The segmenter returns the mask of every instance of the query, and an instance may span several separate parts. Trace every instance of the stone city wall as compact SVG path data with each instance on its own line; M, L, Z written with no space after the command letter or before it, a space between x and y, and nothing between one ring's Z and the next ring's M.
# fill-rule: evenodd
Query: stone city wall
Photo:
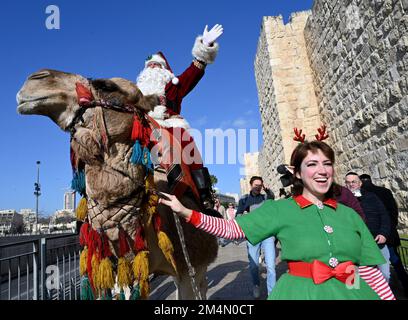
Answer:
M380 1L366 0L353 1L349 0L336 1L316 0L310 17L307 22L304 33L309 60L312 68L315 90L322 121L328 125L331 138L331 143L336 152L337 172L337 180L343 183L345 174L350 170L371 175L375 183L391 189L399 205L401 226L408 227L408 82L408 1L394 0L384 0Z

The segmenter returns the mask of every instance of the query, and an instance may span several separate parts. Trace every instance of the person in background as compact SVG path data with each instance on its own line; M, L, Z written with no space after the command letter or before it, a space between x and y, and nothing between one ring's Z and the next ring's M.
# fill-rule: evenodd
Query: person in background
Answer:
M390 276L390 261L389 263L390 256L386 241L390 234L391 228L389 215L385 207L379 198L373 193L362 188L362 182L356 172L348 172L345 177L345 183L347 187L359 201L364 212L367 226L375 239L386 261L384 264L378 265L388 283Z
M276 282L275 257L276 259L275 240L274 236L264 239L255 245L247 241L248 258L249 262L249 268L253 285L253 295L256 300L260 297L260 283L259 270L261 251L262 249L267 271L267 286L268 294L271 292ZM258 176L253 176L250 180L250 185L251 189L250 193L243 196L239 201L238 208L236 212L236 216L244 214L251 214L251 211L258 207L268 199L274 199L274 194L270 189L264 186L262 177ZM265 194L260 193L264 190Z
M390 218L391 226L391 231L386 243L390 254L390 261L393 266L398 278L402 285L406 294L408 295L408 275L405 269L400 256L397 249L401 244L400 238L397 230L399 213L397 204L391 190L384 187L373 184L370 174L363 174L359 176L364 189L377 195L383 203L386 208Z
M232 202L228 203L228 209L227 207L226 212L227 220L231 220L235 219L237 209L236 211L235 206Z

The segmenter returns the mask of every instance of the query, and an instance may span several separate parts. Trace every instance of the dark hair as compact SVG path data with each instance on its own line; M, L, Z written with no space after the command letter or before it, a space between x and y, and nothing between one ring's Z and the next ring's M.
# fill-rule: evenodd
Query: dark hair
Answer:
M334 165L335 159L335 155L333 149L323 141L314 140L310 142L306 141L303 143L299 143L292 153L291 158L290 164L294 167L293 179L293 183L292 194L295 196L303 194L303 184L301 180L296 177L296 173L300 172L301 164L304 159L308 154L309 151L316 154L319 149ZM326 197L333 197L333 184L326 194Z
M286 197L287 194L284 188L280 188L279 191L279 197L283 196L282 195Z
M250 180L250 185L252 185L252 184L255 180L259 180L262 181L263 184L263 180L262 177L258 176L252 176Z
M346 177L350 175L354 175L357 176L359 175L355 172L351 171L349 172L345 175Z
M362 174L359 176L360 180L366 180L371 181L371 176L367 174Z

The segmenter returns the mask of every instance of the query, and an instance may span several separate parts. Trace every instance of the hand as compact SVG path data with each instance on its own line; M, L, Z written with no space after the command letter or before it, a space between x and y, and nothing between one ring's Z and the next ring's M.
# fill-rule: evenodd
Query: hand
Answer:
M192 213L192 210L185 208L180 202L177 198L176 196L172 195L162 192L160 192L160 194L165 196L170 200L166 200L162 198L159 198L159 204L163 204L169 206L172 210L172 211L186 219L189 219Z
M204 30L203 33L202 41L204 45L208 46L212 46L215 41L221 36L223 32L223 29L222 25L220 25L216 24L209 32L208 29L208 25L206 25Z
M382 235L378 235L375 237L375 241L379 244L384 244L386 241L386 237L385 237Z

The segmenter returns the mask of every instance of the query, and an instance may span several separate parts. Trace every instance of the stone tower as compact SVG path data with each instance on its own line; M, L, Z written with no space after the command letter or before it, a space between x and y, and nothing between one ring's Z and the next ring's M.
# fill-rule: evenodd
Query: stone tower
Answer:
M286 26L283 22L282 16L274 17L264 17L255 60L255 73L258 90L263 133L263 145L259 161L261 173L265 179L265 183L277 194L282 185L276 172L276 167L283 163L289 163L291 153L297 143L293 139L294 135L293 131L294 127L302 128L307 137L313 136L320 125L320 119L317 100L315 95L311 70L307 54L305 41L303 33L308 18L312 12L301 12L292 14L290 22Z
M255 72L258 89L263 130L264 144L260 157L260 171L275 188L279 187L278 176L273 170L277 164L288 161L288 155L293 149L291 129L296 126L303 128L308 138L313 136L320 121L327 124L330 136L329 143L336 152L336 181L343 183L345 173L350 170L371 175L375 183L391 189L399 206L401 227L408 227L408 2L404 0L386 0L382 1L356 0L335 1L315 0L312 11L293 14L290 23L283 25L281 17L264 17L255 62Z

